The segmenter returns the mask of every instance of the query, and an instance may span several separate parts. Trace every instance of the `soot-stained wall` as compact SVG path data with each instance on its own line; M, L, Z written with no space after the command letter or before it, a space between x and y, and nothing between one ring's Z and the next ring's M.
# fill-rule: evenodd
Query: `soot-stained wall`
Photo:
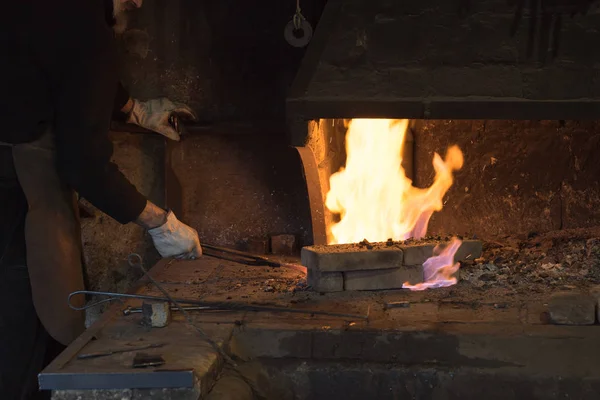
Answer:
M434 151L444 155L448 145L458 144L464 154L464 167L455 173L455 182L445 197L443 210L432 217L429 231L435 233L454 233L492 237L598 225L600 220L600 163L596 160L600 150L600 127L597 122L563 121L527 121L438 120L418 122L415 135L416 186L427 186L433 181L434 171L431 163Z
M283 119L285 96L305 49L292 47L284 40L283 31L295 12L296 4L295 0L251 2L228 0L149 0L144 3L142 8L131 13L129 27L119 40L122 54L122 80L135 96L143 98L165 96L187 103L206 121L256 120ZM315 26L326 0L300 0L303 15Z

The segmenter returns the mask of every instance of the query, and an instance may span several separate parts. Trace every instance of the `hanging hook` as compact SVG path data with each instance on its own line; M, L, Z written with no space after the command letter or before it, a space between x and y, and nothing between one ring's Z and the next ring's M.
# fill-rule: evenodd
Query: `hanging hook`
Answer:
M305 47L311 40L313 32L311 25L302 14L300 6L300 0L296 0L296 10L292 20L287 23L284 29L284 38L289 44L295 47Z

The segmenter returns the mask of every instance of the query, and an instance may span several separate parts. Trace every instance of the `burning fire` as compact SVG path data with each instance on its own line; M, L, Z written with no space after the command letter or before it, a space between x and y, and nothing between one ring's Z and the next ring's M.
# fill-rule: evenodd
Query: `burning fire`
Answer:
M453 275L458 271L460 264L454 262L454 256L463 242L457 238L453 238L449 245L443 249L439 244L434 250L434 256L425 261L423 265L424 269L424 282L412 285L406 281L402 287L415 291L421 291L430 288L435 288L451 286L456 284L457 280Z
M424 189L413 187L401 164L405 136L408 126L409 120L367 119L355 119L350 122L346 136L346 165L330 177L330 190L326 198L326 207L331 211L340 215L340 221L331 226L329 244L357 243L364 239L371 241L402 240L410 238L420 239L425 236L430 218L433 213L442 209L444 196L453 183L453 172L463 167L463 154L457 146L450 146L444 160L436 153L433 158L433 166L436 174L433 184L428 188ZM425 264L430 263L445 262L449 257L452 268L452 260L457 248L453 243L445 250L452 253L441 254L428 260ZM448 282L449 276L442 272L426 274L426 278ZM438 267L431 270L439 271Z

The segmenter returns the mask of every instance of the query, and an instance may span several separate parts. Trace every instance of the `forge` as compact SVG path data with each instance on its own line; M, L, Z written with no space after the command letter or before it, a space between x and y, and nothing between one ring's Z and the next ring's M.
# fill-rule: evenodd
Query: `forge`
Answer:
M597 16L595 9L581 18L561 19L568 8L574 15L585 10L564 4L549 12L562 22L550 47L533 13L522 22L522 14L499 1L482 2L457 11L456 5L433 1L411 5L386 2L329 1L321 23L287 99L290 140L302 157L311 205L313 239L316 246L344 243L380 242L422 238L428 231L436 237L450 236L433 244L446 246L453 235L471 239L482 237L498 239L516 233L527 235L542 231L593 226L598 186L591 164L580 165L588 156L598 113L598 93L588 73L595 68L592 60L574 49L574 37L581 33L581 41ZM309 269L309 280L322 290L345 287L343 277L356 269L329 271L311 267L312 249L305 249L303 262ZM476 260L481 253L474 252L471 260L450 257L448 268L455 268L454 263ZM400 288L399 280L390 279L384 288ZM382 276L391 277L392 262ZM331 246L332 256L340 252L342 248ZM364 270L375 270L364 260ZM362 275L376 277L376 270Z
M174 311L168 327L149 329L141 325L142 315L123 314L123 309L142 307L140 298L114 305L39 376L42 388L54 391L55 400L94 399L272 399L281 400L344 399L600 399L600 351L596 343L600 329L600 209L599 58L592 50L599 41L600 10L590 2L545 2L539 16L528 2L484 1L448 1L328 0L286 99L286 137L282 146L254 131L238 141L207 129L166 147L165 203L198 229L204 242L235 248L266 258L270 264L246 265L238 259L208 256L193 261L161 260L150 274L176 297L290 309L286 312L214 310L192 313L191 321ZM146 352L163 357L164 366L132 370L133 352L84 361L76 356L140 343L166 342L164 347ZM144 277L130 290L133 294L158 296L162 293ZM310 310L358 316L353 319L310 314ZM208 335L217 347L210 346L197 329Z

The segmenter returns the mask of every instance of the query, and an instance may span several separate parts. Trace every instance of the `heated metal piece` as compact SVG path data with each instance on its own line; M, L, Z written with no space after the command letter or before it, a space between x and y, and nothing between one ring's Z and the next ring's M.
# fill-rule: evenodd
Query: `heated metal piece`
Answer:
M270 259L245 252L240 251L204 243L202 243L203 255L251 266L268 266L277 268L281 267L286 268L293 269L306 274L306 267L297 264L280 262L271 260Z
M152 344L144 346L133 347L129 348L125 348L109 350L101 352L95 352L91 353L81 354L76 357L79 359L88 359L101 357L108 356L115 354L125 353L130 352L155 348L159 348L164 346L164 343L155 343L157 344Z

